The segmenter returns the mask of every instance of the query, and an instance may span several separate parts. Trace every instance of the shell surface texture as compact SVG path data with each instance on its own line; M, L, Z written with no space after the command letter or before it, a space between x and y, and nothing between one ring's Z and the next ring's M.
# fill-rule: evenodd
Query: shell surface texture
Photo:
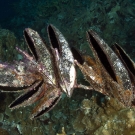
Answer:
M109 47L107 43L101 38L92 30L87 31L87 39L94 56L94 59L90 56L85 56L81 55L74 47L72 50L75 60L76 65L77 65L83 74L85 78L93 89L107 96L115 98L120 102L123 106L128 107L134 106L135 102L135 74L135 64L122 48L116 43L111 47ZM85 85L84 88L86 88L87 87Z
M74 86L76 77L76 73L74 63L74 59L72 53L68 44L66 40L59 30L52 25L50 25L47 27L50 43L50 47L47 46L38 33L30 28L26 28L24 31L24 36L29 49L32 55L33 56L30 55L26 52L18 48L16 48L19 52L20 53L22 54L23 58L22 60L11 65L12 64L5 63L7 64L1 63L0 66L0 90L3 92L23 92L23 94L21 95L16 99L9 106L9 108L13 109L21 107L30 105L38 101L39 101L38 105L34 108L30 117L31 119L36 118L49 111L58 103L60 99L63 92L65 92L69 97L73 94L72 93Z

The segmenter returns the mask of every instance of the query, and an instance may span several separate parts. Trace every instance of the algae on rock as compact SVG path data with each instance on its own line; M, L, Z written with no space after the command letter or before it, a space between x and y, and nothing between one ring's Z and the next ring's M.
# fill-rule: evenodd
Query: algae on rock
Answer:
M16 38L14 34L15 33L13 33L10 31L6 29L0 29L0 60L9 61L13 60L15 57L16 50L15 48L17 41L16 43Z
M81 108L74 122L73 121L73 126L76 131L76 132L80 132L80 127L82 124L83 132L86 135L100 135L98 134L107 135L121 135L119 134L126 135L131 135L135 134L135 109L133 108L126 108L121 105L116 99L110 98L106 99L106 102L99 105L98 103L97 105L97 99L96 97L92 97L90 100L86 99L85 99L82 101ZM80 122L79 125L77 122ZM78 124L78 128L77 125L77 123Z

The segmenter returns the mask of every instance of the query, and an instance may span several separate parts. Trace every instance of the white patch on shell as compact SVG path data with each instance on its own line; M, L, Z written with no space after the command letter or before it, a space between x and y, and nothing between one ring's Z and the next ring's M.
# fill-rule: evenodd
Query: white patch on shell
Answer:
M70 69L70 77L69 75L70 79L70 82L68 94L70 97L72 94L72 90L74 86L76 77L76 71L74 65L72 65Z
M95 76L91 76L89 77L93 80L95 80L96 77Z
M13 82L13 86L18 86L19 82L18 80L13 80L12 84Z
M17 66L19 67L17 67L19 71L23 73L24 71L24 66L20 65Z

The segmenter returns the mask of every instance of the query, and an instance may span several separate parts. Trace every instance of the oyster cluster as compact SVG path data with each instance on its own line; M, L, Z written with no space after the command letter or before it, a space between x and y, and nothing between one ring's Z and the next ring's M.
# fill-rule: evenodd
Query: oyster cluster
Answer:
M16 49L22 54L23 58L22 61L16 62L12 65L8 63L0 63L0 90L3 92L24 92L15 100L8 106L12 109L18 108L23 106L27 106L39 101L39 103L33 110L30 119L36 118L49 111L58 103L60 99L63 92L65 92L69 98L71 96L74 88L81 88L91 90L95 90L107 96L112 98L116 98L122 106L129 107L135 104L134 86L135 72L134 62L130 58L125 52L118 44L114 44L112 48L107 45L104 40L99 37L94 31L90 30L87 33L87 37L89 44L94 56L94 58L84 55L86 56L81 55L75 48L70 49L68 42L66 40L60 31L52 25L49 25L47 29L50 43L52 45L47 46L38 33L30 28L26 28L24 31L24 36L27 43L32 56L26 52L18 48ZM83 74L86 80L89 82L90 86L85 86L81 84L77 84L76 77L75 63L77 65Z
M93 58L89 56L83 56L75 49L73 49L73 53L75 58L75 62L78 66L82 72L85 77L85 78L93 89L109 97L112 97L117 99L123 106L130 107L134 105L135 95L134 96L135 88L135 80L134 82L135 76L135 65L134 63L122 48L116 43L111 47L109 47L105 41L98 36L94 31L91 30L87 32L87 37L89 44L94 56L94 58Z
M16 48L22 55L23 56L23 60L15 63L11 65L12 64L6 63L1 63L0 66L0 87L1 91L6 92L17 92L19 91L24 93L15 100L8 106L12 109L18 108L23 106L27 106L32 104L40 100L39 104L33 109L32 114L30 117L32 119L40 116L46 112L50 111L58 102L61 98L62 92L65 92L69 97L73 94L72 93L75 83L76 74L73 56L68 44L64 37L58 29L51 25L49 25L47 29L51 46L52 47L48 47L41 38L37 32L27 27L24 31L24 35L26 42L28 45L29 49L32 54L32 56L28 54L28 53L18 48Z

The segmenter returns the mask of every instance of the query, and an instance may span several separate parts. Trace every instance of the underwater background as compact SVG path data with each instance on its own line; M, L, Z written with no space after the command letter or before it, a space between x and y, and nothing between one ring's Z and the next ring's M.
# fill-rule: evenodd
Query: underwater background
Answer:
M120 44L135 62L135 0L103 0L105 1L97 0L4 0L0 2L0 61L8 61L10 62L21 59L21 55L16 51L15 47L17 46L23 50L27 50L27 46L24 40L23 34L23 30L29 27L39 32L41 36L48 44L47 29L48 24L52 24L60 30L66 38L70 45L75 47L82 51L83 53L92 55L86 39L86 31L93 28L110 46L116 42ZM122 108L113 98L104 105L104 96L97 92L75 89L72 96L73 97L69 98L63 94L62 98L55 108L38 119L32 120L29 119L29 115L34 105L24 108L17 109L12 111L7 107L15 98L19 94L7 93L0 93L0 135L74 135L135 135L135 109ZM79 71L78 72L78 82L87 84Z

